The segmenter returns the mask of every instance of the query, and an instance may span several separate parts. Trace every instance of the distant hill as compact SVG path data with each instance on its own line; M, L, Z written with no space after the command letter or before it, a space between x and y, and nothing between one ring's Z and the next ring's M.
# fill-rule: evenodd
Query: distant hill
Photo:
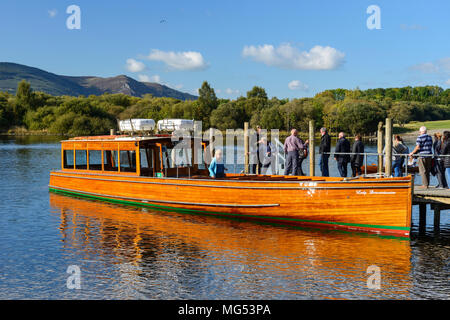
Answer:
M14 94L18 83L24 79L30 83L33 91L41 91L55 96L64 95L77 96L82 95L87 96L92 94L96 95L100 95L104 93L121 93L133 96L140 97L146 94L151 94L156 97L171 97L183 100L197 100L196 96L186 93L181 92L158 83L140 82L124 75L120 75L115 77L105 78L90 76L82 76L78 77L57 75L40 69L14 63L0 62L0 91L6 91Z

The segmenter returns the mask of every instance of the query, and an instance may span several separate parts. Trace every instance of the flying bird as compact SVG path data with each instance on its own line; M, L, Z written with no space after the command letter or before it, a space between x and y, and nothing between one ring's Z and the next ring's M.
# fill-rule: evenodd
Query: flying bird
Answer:
M159 21L161 22L159 23L165 23L167 21L164 19Z

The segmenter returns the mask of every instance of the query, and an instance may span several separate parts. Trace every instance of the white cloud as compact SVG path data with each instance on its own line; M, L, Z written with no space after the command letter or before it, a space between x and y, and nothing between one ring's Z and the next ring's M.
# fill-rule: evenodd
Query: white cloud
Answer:
M139 81L144 82L152 82L161 83L161 79L159 75L155 75L151 76L139 74L138 77Z
M141 62L131 58L126 60L126 69L131 72L140 72L146 69L146 68L145 64Z
M237 90L230 89L232 88L227 88L225 91L226 94L231 95L237 95L241 92L240 91L236 89Z
M209 65L205 62L201 53L193 51L178 52L168 51L169 52L159 50L154 48L146 58L153 61L158 61L163 62L170 68L176 70L189 70L189 71L206 69Z
M288 43L286 44L282 44L276 48L272 45L266 44L258 46L245 46L242 52L242 56L251 58L255 61L264 63L265 65L289 69L314 70L328 70L335 69L344 63L345 54L329 46L324 47L317 45L312 48L308 51L300 51Z
M150 77L148 75L144 75L140 74L139 76L138 74L138 78L140 82L150 82Z
M450 75L450 57L444 57L444 58L437 60L433 62L427 62L415 65L410 68L410 69L424 73L449 73Z
M53 10L48 10L48 15L52 18L56 16L58 12L56 9L51 9Z
M445 84L449 86L450 86L450 80L449 78L446 82L445 80Z
M290 82L289 81L288 88L291 90L296 90L307 91L309 90L309 86L305 84L298 80L294 80Z

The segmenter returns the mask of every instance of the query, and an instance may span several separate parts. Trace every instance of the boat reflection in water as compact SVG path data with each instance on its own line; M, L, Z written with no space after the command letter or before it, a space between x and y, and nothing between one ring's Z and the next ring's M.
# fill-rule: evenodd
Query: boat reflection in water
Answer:
M324 231L284 227L197 215L190 215L149 210L69 197L50 193L50 204L60 215L61 221L60 228L64 250L73 252L76 261L85 272L83 280L86 288L108 287L115 298L185 299L295 299L312 298L323 299L346 298L407 298L413 282L410 273L411 248L409 240L337 231ZM381 272L381 290L367 288L368 275L367 268L373 265L378 266Z

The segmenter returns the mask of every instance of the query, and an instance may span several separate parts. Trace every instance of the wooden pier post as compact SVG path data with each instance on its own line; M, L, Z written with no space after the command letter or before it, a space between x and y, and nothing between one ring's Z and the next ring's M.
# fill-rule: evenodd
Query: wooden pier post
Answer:
M424 233L424 232L426 228L426 203L420 203L419 206L419 233Z
M249 124L248 122L244 122L244 165L244 173L247 174L249 173L249 130Z
M434 205L434 230L435 232L439 232L440 226L440 213L441 209L439 205Z
M309 175L311 176L315 176L315 146L314 142L315 132L314 133L315 125L314 120L310 120L312 121L309 121L309 155L310 159L309 164Z
M392 119L388 118L386 118L386 122L385 129L386 133L385 134L385 150L386 158L385 169L385 173L389 178L392 174Z
M213 128L210 128L209 131L209 146L210 156L211 162L214 157L214 153L215 149L214 144L214 137L213 132L214 134Z
M115 135L115 130L114 129L110 129L110 134L111 136Z
M381 122L380 121L378 125L377 138L377 153L380 155L378 155L377 159L378 159L377 163L378 167L378 172L380 175L383 171L383 156L381 154L383 150L383 130L382 132L383 123Z

